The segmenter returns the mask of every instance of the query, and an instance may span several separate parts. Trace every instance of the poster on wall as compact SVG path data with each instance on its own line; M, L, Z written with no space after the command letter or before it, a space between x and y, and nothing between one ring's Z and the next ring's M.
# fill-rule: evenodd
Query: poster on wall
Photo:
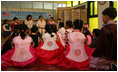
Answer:
M33 12L19 11L1 11L1 19L14 19L12 18L16 17L20 19L26 19L27 15L32 15L32 18L35 19L39 19L39 16L42 15L44 19L48 19L47 18L49 19L51 16L52 18L54 13L52 12Z

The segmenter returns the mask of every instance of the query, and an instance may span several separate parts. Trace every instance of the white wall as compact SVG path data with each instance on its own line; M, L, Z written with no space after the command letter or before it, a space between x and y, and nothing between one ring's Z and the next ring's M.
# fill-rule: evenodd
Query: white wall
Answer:
M105 8L109 7L110 2L109 1L105 1L107 2L103 5L100 5L98 1L98 28L101 29L102 27L103 22L102 19L102 12Z

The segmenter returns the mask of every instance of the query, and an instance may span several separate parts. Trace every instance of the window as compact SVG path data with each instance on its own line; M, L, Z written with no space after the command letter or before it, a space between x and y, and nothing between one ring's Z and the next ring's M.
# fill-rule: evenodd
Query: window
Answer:
M117 11L117 1L112 2L115 4L113 4L114 6L112 7L116 8Z
M80 4L87 2L88 1L80 1Z
M66 4L62 4L54 3L54 9L57 9L57 7L66 7Z
M32 8L32 2L28 1L21 1L21 8Z
M90 3L90 14L92 17L93 13L93 3L94 2Z
M98 11L97 5L97 1L92 1L90 2L89 3L89 7L88 7L90 10L90 14L89 15L93 17L98 15L97 11Z
M114 1L113 3L113 7L116 8L117 11L117 1ZM117 17L113 20L117 21Z
M94 14L97 15L97 1L95 1L94 4Z
M71 7L71 1L67 1L67 7Z
M20 8L20 2L18 1L8 1L8 7L11 8Z
M43 3L41 2L33 2L33 8L38 9L42 9L43 7Z
M66 4L62 4L62 7L66 7Z
M93 17L95 18L89 18L89 21L90 31L93 32L93 29L98 28L98 17Z
M7 2L5 1L1 1L1 7L7 7Z
M74 6L78 5L78 1L73 1L73 6Z
M57 3L54 3L54 9L57 9L57 5L58 7Z
M44 9L53 9L52 3L44 3Z

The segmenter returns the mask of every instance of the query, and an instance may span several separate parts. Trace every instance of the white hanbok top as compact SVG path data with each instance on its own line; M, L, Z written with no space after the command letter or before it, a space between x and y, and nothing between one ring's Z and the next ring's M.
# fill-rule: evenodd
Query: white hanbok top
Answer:
M85 35L80 32L72 32L68 34L68 36L69 42L68 42L70 46L70 50L67 56L66 57L77 62L82 62L88 59L88 57L85 51L84 44L84 42L86 38L87 37L83 36Z
M28 36L25 37L25 39L23 39L19 36L21 35L17 36L13 39L13 43L15 46L15 51L12 57L11 56L11 60L18 62L24 62L32 58L33 56L30 51L30 47L32 40L32 38Z
M54 37L50 37L52 36L48 33L45 33L42 37L42 38L44 42L43 47L42 45L41 49L48 50L54 50L59 48L57 44L56 45L56 41L57 37L55 33L53 33L51 34L55 36Z

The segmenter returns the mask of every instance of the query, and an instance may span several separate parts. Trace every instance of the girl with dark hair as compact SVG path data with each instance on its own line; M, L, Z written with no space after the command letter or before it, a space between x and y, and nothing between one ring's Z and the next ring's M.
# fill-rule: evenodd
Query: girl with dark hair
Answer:
M48 65L48 66L52 65L56 65L62 61L63 59L64 52L64 48L61 43L60 44L57 40L56 34L53 32L52 25L47 24L45 27L46 31L46 32L42 37L43 41L36 49L36 54L39 60L38 59L39 63L39 64L44 65Z
M97 40L98 40L99 32L101 30L97 29L94 29L92 34L93 38L91 44L88 46L91 48L96 48Z
M28 15L25 21L25 24L29 27L27 28L31 29L33 25L32 16L30 15Z
M74 29L73 30L73 25L71 20L67 20L69 21L66 21L66 25L65 38L65 43L68 44L68 34L72 32Z
M66 31L70 33L71 32L73 31L73 25L71 20L67 20L69 21L66 21Z
M59 40L65 48L65 31L64 24L65 23L61 22L59 24L59 29L57 33L57 36Z
M50 24L51 25L55 25L56 24L53 17L50 17L50 22L49 20Z
M40 41L40 37L37 35L38 31L38 27L34 26L31 28L31 34L28 36L32 37L33 41L35 44L34 48L35 48L39 45Z
M86 44L90 45L92 40L93 39L92 34L88 26L89 25L85 23L84 25L83 23L83 26L82 31L85 36L87 39L87 43Z
M81 29L83 25L81 24L83 23L79 23L79 20L75 20L74 22L74 26L75 30L74 28L73 32L69 33L68 36L68 45L66 47L65 55L65 59L61 64L60 62L59 66L65 66L67 68L77 68L81 70L89 69L90 60L90 56L92 55L93 50L88 47L88 46L84 44L86 38L82 32L81 34Z
M34 54L35 52L31 45L32 41L33 42L31 37L27 35L28 28L27 25L23 24L21 24L19 28L20 34L14 38L13 39L12 43L13 45L13 49L12 49L8 51L4 54L3 54L1 58L2 62L2 67L10 67L14 66L19 67L23 67L28 66L28 65L33 63L36 59L35 55Z
M13 23L11 25L12 31L14 31L14 26L16 25L20 25L18 21L18 18L16 17L13 18Z

